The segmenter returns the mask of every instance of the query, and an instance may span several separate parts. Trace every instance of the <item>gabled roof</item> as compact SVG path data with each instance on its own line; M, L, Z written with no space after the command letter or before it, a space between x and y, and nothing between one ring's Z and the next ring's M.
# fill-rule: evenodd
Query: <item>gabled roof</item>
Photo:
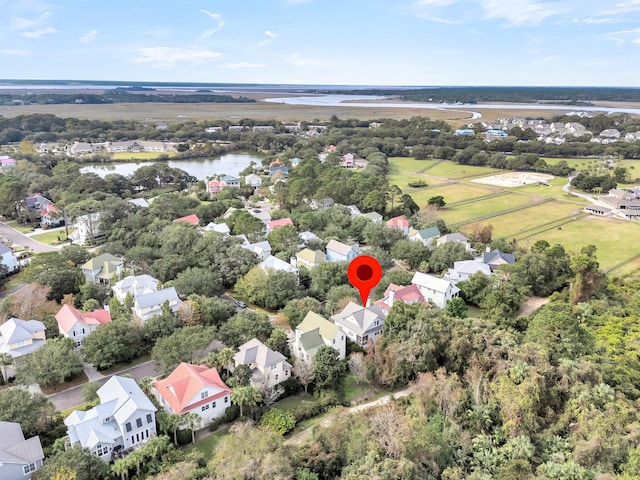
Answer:
M442 234L441 233L437 227L431 227L424 229L415 231L414 235L418 237L423 240L426 240L430 238L438 237Z
M275 220L271 221L266 224L268 229L270 230L287 225L292 225L293 227L293 221L289 218L282 218L284 219Z
M292 366L286 361L286 357L279 352L274 351L270 349L259 340L255 338L238 347L239 352L234 355L235 365L244 364L248 365L255 364L264 370L283 361L286 368Z
M0 243L0 255L11 252L12 250L8 247L2 243Z
M115 266L124 264L123 260L119 259L111 254L107 253L98 256L91 259L81 266L81 270L87 270L92 271L99 270L105 268L105 264L111 263Z
M448 289L453 288L450 282L441 278L431 275L426 274L421 272L416 272L411 282L413 284L441 293L445 293Z
M324 252L317 250L313 250L306 248L296 254L296 257L305 261L311 264L318 264L322 262L326 261L326 256Z
M29 320L27 321L16 318L11 318L0 326L0 335L2 338L2 343L8 345L32 339L34 334L45 330L46 328L43 322L35 320Z
M472 260L467 260L461 261L454 262L454 266L453 270L457 273L472 275L480 271L486 275L490 275L491 273L490 267L486 264Z
M331 239L327 244L326 249L328 251L330 250L339 254L346 256L348 255L349 251L353 250L355 253L359 253L359 248L356 246L350 246L336 240Z
M213 222L211 222L206 226L204 228L205 231L212 231L225 234L229 234L231 231L225 222L217 224Z
M196 226L199 224L200 220L196 214L192 214L187 216L174 219L172 223L181 222L188 223Z
M414 303L418 302L428 306L429 304L424 298L417 285L412 284L408 286L402 286L391 283L387 288L382 299L375 302L375 304L386 310L389 310L394 302L400 301L406 303ZM393 295L393 301L389 298Z
M515 256L510 253L504 253L497 249L490 252L484 252L482 258L482 262L489 265L497 265L501 263L506 263L511 264L515 263Z
M146 199L142 198L136 198L134 199L129 199L128 202L136 206L143 208L148 208L149 204Z
M269 257L259 264L260 268L265 269L271 269L275 270L295 273L297 270L294 266L270 254Z
M38 436L25 440L20 423L0 421L0 432L3 432L0 436L0 464L5 463L27 465L38 461L44 459L44 454L42 449L40 440Z
M259 175L255 174L250 174L245 177L245 184L258 184L258 185L262 183L262 179Z
M296 328L302 332L307 333L316 330L318 330L319 335L328 340L332 340L338 332L338 327L333 323L327 320L323 317L313 311L309 311L300 324Z
M392 227L401 228L405 228L409 226L409 222L406 217L402 216L398 216L390 219L386 223L387 226Z
M452 233L444 235L441 236L438 240L438 244L448 243L452 242L459 243L465 243L469 240L462 234L457 232L456 233Z
M153 384L158 393L167 401L174 413L179 414L185 413L189 410L199 405L200 398L198 395L204 387L214 390L205 398L204 403L210 402L213 399L219 398L231 394L231 390L223 381L215 368L210 368L205 365L195 365L187 363L181 363L168 377Z
M164 289L144 294L139 296L135 299L135 303L138 307L138 308L142 309L158 305L162 305L166 301L172 302L179 299L177 292L174 287L169 287Z
M229 175L225 175L221 177L221 180L226 183L239 182L239 178Z
M365 334L373 325L376 320L380 320L380 326L384 320L385 314L381 307L375 304L366 308L350 301L349 304L340 312L330 318L336 323L342 324L349 329L361 335Z
M381 220L383 218L382 215L377 212L373 211L375 212L369 212L362 215L363 216L373 221Z
M148 289L149 291L153 291L157 290L158 280L147 274L137 275L139 276L130 275L121 280L117 282L113 285L112 289L118 289L123 292L126 292L142 287L142 289Z
M321 240L317 235L312 232L309 231L299 232L299 238L304 241L307 242L311 240Z
M55 317L60 327L64 333L68 333L78 323L89 325L95 325L99 326L111 322L111 318L109 312L103 309L83 314L78 310L67 304L62 307L57 313Z

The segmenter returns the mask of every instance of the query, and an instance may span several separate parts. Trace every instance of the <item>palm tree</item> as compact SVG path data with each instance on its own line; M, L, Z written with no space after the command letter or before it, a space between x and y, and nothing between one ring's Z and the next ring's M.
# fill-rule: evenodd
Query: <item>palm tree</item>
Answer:
M151 391L151 389L153 382L153 377L149 376L143 376L138 382L139 385L141 389L145 395L149 396Z
M183 419L186 424L191 431L192 437L192 443L196 444L195 443L195 429L201 425L201 417L195 413L191 412L184 415Z
M0 367L2 371L2 375L4 379L5 382L8 382L7 371L7 367L13 363L13 357L8 353L3 353L1 354L0 355Z
M177 444L177 431L182 420L180 415L174 414L169 414L164 412L160 412L157 416L158 422L161 430L166 433L173 432L174 444L178 445Z
M121 479L122 480L128 479L129 473L128 475L129 469L129 463L126 457L119 459L115 461L111 467L112 472L117 475L119 474Z
M243 415L243 405L255 406L262 398L262 393L258 388L251 386L242 386L234 389L231 394L231 398L232 402L238 404L240 409L240 417L244 416Z
M218 352L218 364L228 372L228 375L231 375L233 372L234 358L234 350L228 347L226 347Z

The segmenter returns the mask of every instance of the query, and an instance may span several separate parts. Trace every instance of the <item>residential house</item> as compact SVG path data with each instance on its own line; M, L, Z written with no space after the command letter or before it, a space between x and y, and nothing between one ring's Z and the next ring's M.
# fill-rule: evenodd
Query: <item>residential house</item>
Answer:
M386 222L386 226L391 228L395 228L401 230L404 236L407 236L409 232L409 221L404 215L396 217L392 218Z
M73 226L73 230L69 237L72 243L83 246L91 242L102 235L100 220L101 216L101 213L97 212L86 215L82 215L77 217Z
M504 130L498 129L488 129L488 130L484 132L485 140L485 141L490 142L495 140L499 140L507 137L509 135Z
M475 258L476 261L481 262L488 265L492 272L496 270L499 265L506 264L515 264L515 256L510 253L504 253L497 249L491 250L489 246L487 249L481 256Z
M245 185L253 187L255 191L256 190L260 188L262 184L262 179L259 175L255 174L249 174L251 175L247 175L244 179L245 183Z
M584 207L584 211L587 213L595 215L603 216L607 216L611 214L612 210L611 208L603 207L591 204Z
M26 209L26 216L32 221L44 227L52 227L60 225L64 222L64 218L59 212L52 201L38 193L33 193L24 198L24 205Z
M182 303L174 287L169 287L157 291L141 294L134 299L133 312L143 323L151 317L162 313L162 305L166 302L168 302L169 306L174 313L176 312Z
M464 128L466 129L457 129L454 131L454 135L459 136L472 136L476 134L475 130L468 128Z
M80 267L81 270L88 282L109 284L114 277L117 279L123 274L124 268L124 261L108 253L93 258Z
M223 175L220 179L221 181L225 183L227 187L240 187L240 179L236 177L229 175Z
M0 264L6 268L6 275L13 273L19 269L19 264L16 256L11 249L4 244L0 243ZM0 271L0 278L2 278L2 274Z
M356 218L361 215L361 211L359 209L356 205L349 205L345 207L348 209L348 210L352 219Z
M4 323L0 325L0 353L8 353L15 359L31 353L44 345L46 341L45 332L46 328L43 322L35 320L27 320L27 321L12 317Z
M340 166L341 166L348 169L353 169L355 168L354 161L354 155L351 153L347 153L341 157Z
M147 274L137 275L139 276L130 275L115 283L112 287L113 294L120 303L124 303L128 293L135 299L141 295L157 291L158 280Z
M0 478L3 480L18 480L29 479L32 477L32 473L43 465L44 455L39 436L30 437L27 441L25 438L20 423L0 421Z
M257 265L263 270L266 271L271 270L287 272L291 273L298 274L298 270L295 266L272 255L271 255Z
M288 175L288 167L282 163L279 159L277 159L271 163L269 167L269 175L270 177L274 175L275 173L279 171L286 176Z
M310 205L311 208L315 210L324 210L329 208L333 206L335 203L333 199L329 197L327 197L317 200L313 200Z
M76 347L80 347L85 337L101 326L111 322L110 313L106 310L102 309L86 313L82 313L70 305L66 304L56 313L55 318L58 324L60 334L65 337L73 339L75 343Z
M298 267L302 265L309 268L312 268L326 261L326 257L325 253L319 250L313 250L306 248L296 254L295 258L296 266Z
M169 414L183 415L189 413L193 413L199 416L201 426L207 425L217 418L223 416L226 410L231 404L231 389L222 380L217 370L204 365L195 365L187 363L180 363L168 377L153 384L153 388L159 402Z
M269 190L273 195L275 192L276 185L280 182L285 184L287 181L287 174L285 174L282 170L278 170L274 172L274 173L270 178L272 185L269 186Z
M200 221L199 217L195 214L193 214L186 216L177 218L173 220L173 223L185 223L197 226L199 225Z
M249 128L242 125L231 125L228 127L228 131L231 132L241 132Z
M259 340L255 338L238 347L239 352L234 355L234 361L236 366L243 364L248 365L252 371L252 378L251 383L255 385L266 384L273 386L285 381L291 377L291 373L292 365L287 362L286 358L282 353L271 350Z
M375 223L379 223L383 220L383 216L380 214L374 211L375 212L369 212L362 215L364 217Z
M226 183L220 180L214 179L213 179L208 182L207 186L207 190L210 196L214 196L219 193L227 187Z
M599 136L602 138L613 139L617 140L621 137L621 133L619 130L615 129L606 129L601 132L600 132Z
M37 145L38 152L39 154L52 153L56 153L54 154L61 153L60 148L57 143L51 142L43 142Z
M273 231L275 229L286 225L290 225L293 226L293 221L289 218L284 218L277 220L273 220L267 223L266 226L266 231L267 235Z
M454 262L453 268L448 269L443 278L449 281L455 285L458 282L467 281L471 275L480 272L487 276L491 276L491 269L489 265L475 260L467 260Z
M0 170L4 172L7 172L17 165L17 161L14 159L7 156L0 156Z
M222 132L222 127L218 126L213 126L215 127L209 127L205 129L205 132L208 133L218 133Z
M252 244L247 241L247 242L241 245L244 248L251 251L256 254L261 261L264 261L271 256L271 247L268 241L264 241L258 242Z
M353 341L362 347L367 347L379 337L382 333L384 323L385 313L381 307L375 304L365 307L359 305L353 302L349 302L345 308L340 312L329 317L338 327L343 332Z
M464 246L466 251L471 251L471 245L467 238L462 234L457 232L443 235L436 241L437 246L443 245L447 243L456 243Z
M420 292L429 303L435 305L440 308L444 308L449 300L458 296L460 289L447 280L431 275L425 274L420 272L416 272L411 282L419 288Z
M152 437L156 435L155 407L142 391L134 379L117 376L112 376L97 392L100 403L96 406L86 411L75 410L63 421L67 427L69 443L73 446L77 445L86 448L106 462L112 460L112 452L122 449L126 450L144 444Z
M432 247L435 240L440 237L441 233L437 227L429 227L429 228L418 230L410 229L409 234L409 239L415 241L419 241L426 247Z
M136 199L131 199L127 200L127 202L137 207L142 208L149 208L149 204L145 198L134 198Z
M338 353L338 358L342 360L346 355L346 342L345 333L341 331L336 324L327 320L313 311L309 311L303 320L295 329L294 352L295 356L303 360L311 361L320 347L326 345L335 349Z
M300 232L298 236L299 236L300 240L306 244L307 243L311 241L322 241L317 235L312 232L308 231L303 231L305 232Z
M91 143L75 141L71 146L67 145L65 149L68 155L72 156L76 156L89 155L96 153L100 150L99 147L95 146Z
M286 132L293 133L297 133L301 131L301 123L299 122L285 122L283 123L284 131Z
M426 306L430 306L416 285L402 286L391 283L387 288L382 298L374 303L387 313L390 311L396 301L400 301L407 304L420 303Z
M350 261L362 253L358 245L354 245L350 246L336 240L331 239L326 246L326 259L331 262Z
M206 232L216 232L225 235L229 235L231 231L229 227L228 227L226 223L218 223L210 222L209 224L205 226L202 230Z
M253 126L252 131L254 132L258 132L269 133L274 131L274 127L269 125L259 125L257 126Z

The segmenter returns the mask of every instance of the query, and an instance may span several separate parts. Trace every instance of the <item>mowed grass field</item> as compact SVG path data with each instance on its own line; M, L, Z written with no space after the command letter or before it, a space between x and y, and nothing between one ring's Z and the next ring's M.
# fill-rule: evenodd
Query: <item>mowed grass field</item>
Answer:
M562 189L568 180L564 177L556 177L550 182L550 186L531 185L512 188L485 185L471 182L472 178L497 173L493 168L462 166L444 161L420 161L404 158L400 159L390 158L392 177L404 193L409 193L422 208L431 196L442 195L448 205L438 211L438 216L449 225L458 224L463 232L470 232L479 226L492 225L494 238L517 239L520 246L527 248L541 238L551 243L560 243L570 252L576 253L585 245L594 244L598 248L597 257L603 270L613 269L610 273L620 276L640 271L640 244L632 240L640 235L640 223L591 216L583 214L583 208L589 201L567 195ZM406 182L423 177L431 188L414 189L405 188ZM565 159L577 164L587 165L593 159ZM437 179L445 183L439 185L433 182ZM486 198L493 193L504 194ZM559 161L563 159L548 159L552 161Z
M159 158L161 156L166 156L171 157L175 156L175 152L117 152L113 154L113 160L151 160Z

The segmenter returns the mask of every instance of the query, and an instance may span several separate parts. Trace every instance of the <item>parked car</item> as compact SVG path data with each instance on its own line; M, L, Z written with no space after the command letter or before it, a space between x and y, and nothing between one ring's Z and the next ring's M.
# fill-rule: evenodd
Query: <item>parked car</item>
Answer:
M246 308L247 306L245 302L236 300L235 302L238 307L241 308Z

